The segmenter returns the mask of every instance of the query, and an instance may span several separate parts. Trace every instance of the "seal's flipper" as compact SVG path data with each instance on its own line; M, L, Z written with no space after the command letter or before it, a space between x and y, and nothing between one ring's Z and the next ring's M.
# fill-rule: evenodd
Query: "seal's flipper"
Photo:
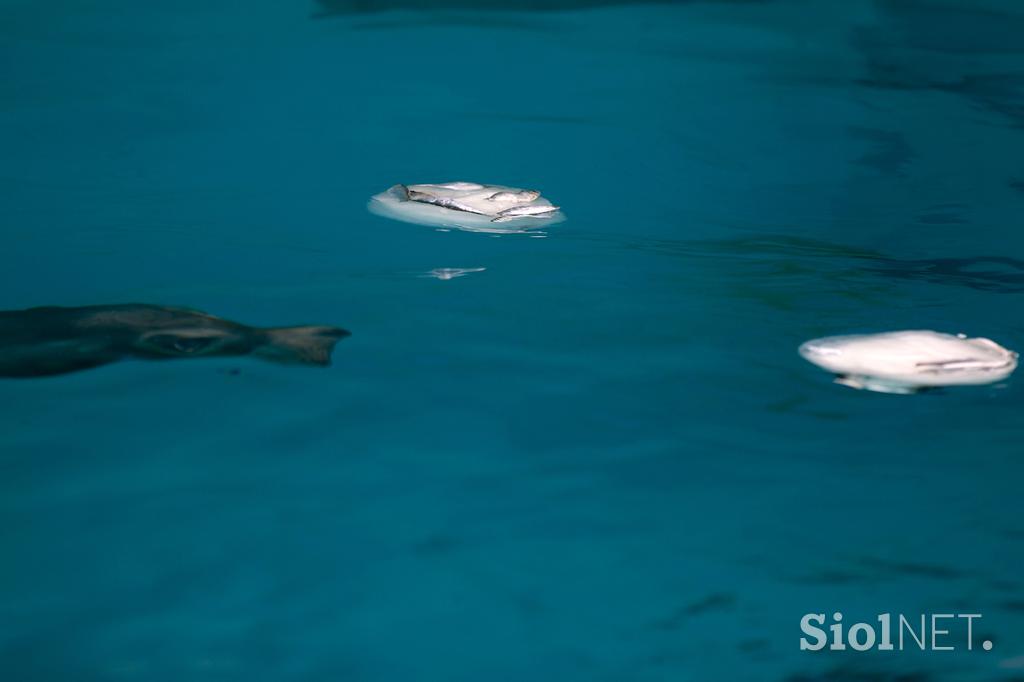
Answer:
M254 355L271 361L287 364L306 364L324 366L330 365L332 351L337 342L351 334L347 331L339 328L326 326L302 326L298 327L273 328L261 330L266 339L264 344L254 350Z

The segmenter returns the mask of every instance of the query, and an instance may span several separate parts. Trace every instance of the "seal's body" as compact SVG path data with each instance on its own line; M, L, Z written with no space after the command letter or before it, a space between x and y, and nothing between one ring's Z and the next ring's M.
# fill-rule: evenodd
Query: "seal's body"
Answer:
M152 360L254 355L271 361L328 366L334 345L350 333L337 327L311 326L276 328L254 328L194 310L142 304L124 304L105 306L70 307L41 307L18 311L0 311L0 377L27 378L62 374L95 367L128 358Z

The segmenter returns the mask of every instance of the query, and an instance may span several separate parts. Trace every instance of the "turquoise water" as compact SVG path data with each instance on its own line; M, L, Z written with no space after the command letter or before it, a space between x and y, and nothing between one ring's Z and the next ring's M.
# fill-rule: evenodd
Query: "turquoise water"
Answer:
M121 364L51 379L0 382L0 662L3 680L481 680L862 681L1007 680L1024 677L1024 529L1020 495L1023 383L904 397L845 390L795 354L798 343L819 335L906 328L969 332L1023 350L1024 239L1018 227L1024 203L1024 10L1013 2L554 3L544 11L513 11L509 3L324 2L3 2L0 6L0 199L0 308L133 302L185 305L254 325L333 324L352 330L326 371L239 360ZM459 179L539 188L569 216L540 238L450 232L385 220L364 210L367 198L395 183ZM800 616L837 609L851 622L884 613L978 613L992 652L800 652ZM486 269L446 282L421 275L443 267Z

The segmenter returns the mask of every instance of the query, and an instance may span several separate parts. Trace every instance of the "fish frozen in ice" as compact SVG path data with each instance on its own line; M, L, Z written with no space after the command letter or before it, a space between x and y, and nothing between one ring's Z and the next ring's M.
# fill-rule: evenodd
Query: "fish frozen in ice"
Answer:
M471 231L498 233L524 232L565 220L559 207L554 205L536 190L468 182L451 182L447 183L396 185L370 199L369 208L374 213L402 221L445 228L451 227Z

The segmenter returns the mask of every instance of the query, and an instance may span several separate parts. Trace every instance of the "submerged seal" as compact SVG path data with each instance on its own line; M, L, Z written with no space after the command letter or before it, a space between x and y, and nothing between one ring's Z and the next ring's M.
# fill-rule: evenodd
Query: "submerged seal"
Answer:
M953 335L924 330L872 334L828 337L805 342L799 349L800 354L809 361L837 375L836 382L854 388L888 393L909 394L930 388L945 386L990 384L1006 379L1018 366L1018 354L986 338L968 338L964 335Z
M329 326L306 326L271 328L251 327L194 310L142 304L77 307L41 307L18 311L0 311L0 377L25 378L56 375L97 367L128 358L152 360L253 355L273 362L327 366L336 342L350 334L346 330Z

